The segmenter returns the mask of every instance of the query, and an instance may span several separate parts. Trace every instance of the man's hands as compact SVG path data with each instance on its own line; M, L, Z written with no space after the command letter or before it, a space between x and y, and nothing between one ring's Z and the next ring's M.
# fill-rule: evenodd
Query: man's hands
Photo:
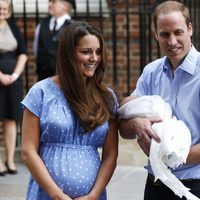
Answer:
M132 126L134 129L134 131L136 134L137 141L139 145L143 151L147 156L149 156L151 141L152 138L156 140L158 142L160 142L160 138L159 137L154 131L152 128L152 126L155 122L156 123L163 121L159 118L135 118L131 120L132 122Z

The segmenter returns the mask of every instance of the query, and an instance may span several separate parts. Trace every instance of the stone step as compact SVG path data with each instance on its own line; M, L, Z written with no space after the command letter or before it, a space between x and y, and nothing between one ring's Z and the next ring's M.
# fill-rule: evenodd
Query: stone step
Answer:
M119 138L119 150L118 161L118 165L133 166L137 167L142 167L147 164L148 160L147 156L145 155L137 143L136 139L133 140L123 139L120 137Z

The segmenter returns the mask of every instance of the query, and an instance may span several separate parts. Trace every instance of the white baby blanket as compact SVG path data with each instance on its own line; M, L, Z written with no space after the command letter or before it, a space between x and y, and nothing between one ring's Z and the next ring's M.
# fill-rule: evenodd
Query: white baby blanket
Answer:
M189 130L183 121L177 120L175 116L172 116L172 110L170 104L164 101L161 97L156 95L150 96L144 96L133 99L121 106L118 110L119 118L122 119L129 119L135 117L160 117L162 120L162 122L153 124L152 129L157 133L161 140L161 142L159 143L152 139L149 158L152 169L155 177L155 181L159 179L167 186L177 195L181 198L184 196L189 200L200 200L195 196L189 192L189 188L186 187L172 174L171 169L174 169L186 162L187 157L190 149L191 143L191 135Z

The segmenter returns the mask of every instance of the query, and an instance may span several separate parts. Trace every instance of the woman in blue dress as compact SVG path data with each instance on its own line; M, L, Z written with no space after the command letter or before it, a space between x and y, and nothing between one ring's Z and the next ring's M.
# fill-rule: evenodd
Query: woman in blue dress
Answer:
M106 53L104 41L101 34L98 29L84 22L74 22L66 28L60 40L57 61L57 75L38 82L31 88L22 102L24 110L22 129L22 151L24 161L31 173L26 200L106 200L106 187L115 169L118 152L118 138L116 116L116 112L118 105L114 91L102 84L106 63ZM102 152L101 159L97 149L102 146Z

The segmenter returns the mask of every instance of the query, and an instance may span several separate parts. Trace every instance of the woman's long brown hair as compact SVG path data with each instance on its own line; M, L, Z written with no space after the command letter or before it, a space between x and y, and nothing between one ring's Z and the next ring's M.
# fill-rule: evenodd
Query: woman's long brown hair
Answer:
M107 120L109 120L114 108L114 100L113 96L106 86L102 84L105 69L107 60L105 47L104 40L100 31L96 28L92 26L85 22L81 22L75 21L65 29L60 40L59 44L57 60L57 68L58 74L60 78L61 84L61 88L68 102L79 119L82 126L86 132L90 131L94 129L98 126L102 124ZM87 78L86 82L83 78L83 75L77 62L76 55L76 47L79 43L80 39L88 34L95 35L98 39L100 44L101 52L101 61L96 69L94 76L89 78Z

